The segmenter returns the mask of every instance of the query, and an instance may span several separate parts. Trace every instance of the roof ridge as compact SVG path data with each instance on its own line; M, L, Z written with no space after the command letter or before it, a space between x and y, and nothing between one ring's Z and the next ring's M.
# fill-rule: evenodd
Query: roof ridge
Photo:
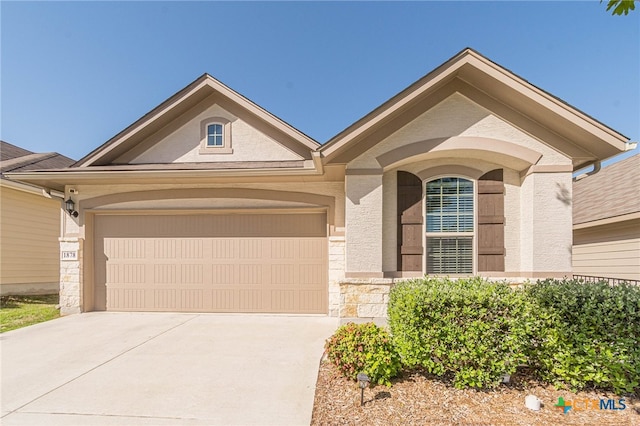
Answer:
M17 168L36 163L53 157L60 154L53 152L47 153L35 153L7 160L0 162L0 171L4 172L16 169Z

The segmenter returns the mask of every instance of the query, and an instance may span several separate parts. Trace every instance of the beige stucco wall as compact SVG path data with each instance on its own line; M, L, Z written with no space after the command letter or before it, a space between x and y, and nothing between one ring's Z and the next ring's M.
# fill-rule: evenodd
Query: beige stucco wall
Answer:
M346 273L376 272L382 274L383 216L383 207L382 174L377 175L349 175L345 176L346 184L345 226L346 246Z
M573 253L573 274L593 276L636 280L640 280L640 219L635 219L622 222L574 230Z
M109 195L131 193L141 191L182 190L187 191L193 189L220 189L229 188L292 192L303 194L314 194L332 197L335 202L335 225L343 232L344 224L344 211L345 195L343 182L305 182L302 179L290 182L258 183L260 182L234 183L188 184L183 183L167 184L132 185L77 185L72 187L79 193L71 195L82 210L84 200ZM307 204L300 202L288 202L266 201L257 199L252 206L253 200L237 199L204 198L195 200L183 199L179 201L162 200L153 208L231 208L264 207L303 207ZM139 201L128 201L122 203L102 205L98 208L118 209L127 208L151 208L155 202ZM67 232L72 232L70 227Z
M505 243L505 272L515 272L522 271L521 242L522 235L521 216L521 181L519 173L511 169L503 168L503 177L505 189L504 207L505 217L504 231Z
M563 276L571 273L572 217L571 199L572 189L572 174L568 173L535 173L525 177L522 184L521 201L521 243L522 271L526 273L530 272L535 274Z
M345 236L330 236L328 239L329 266L328 281L329 296L328 300L329 310L329 315L336 317L340 315L340 306L344 303L341 296L340 282L345 279Z
M242 161L271 161L300 160L301 157L224 109L217 105L213 105L173 132L161 141L130 162L134 164L155 163L219 162ZM230 121L232 154L200 154L201 128L201 121L211 117L221 117Z
M382 272L397 271L397 246L398 242L397 227L397 170L393 170L384 173L383 178L383 224L382 237L383 251L382 255L383 259L382 264Z
M472 152L466 150L429 152L402 160L385 168L381 180L367 174L381 169L377 157L403 146L430 139L449 137L478 137L503 141L541 154L535 166L571 166L571 159L491 113L462 95L456 93L443 101L347 164L346 190L348 199L346 204L347 240L347 272L369 272L371 277L383 275L390 276L396 271L397 251L396 172L402 170L416 174L424 180L450 175L474 179L495 168L504 169L505 197L505 278L536 277L541 274L550 273L561 276L571 272L571 205L571 172L542 172L544 167L527 174L526 162L515 152L510 155ZM365 202L357 203L349 200L350 193L357 194L366 193ZM382 246L373 241L372 233L377 235L380 220L382 224ZM377 258L381 249L382 263L378 267ZM382 218L378 218L376 210L382 208ZM447 144L446 139L437 149Z
M59 200L46 198L42 195L7 187L2 184L0 191L0 294L58 293L59 264L58 240L60 232L60 220L61 208Z

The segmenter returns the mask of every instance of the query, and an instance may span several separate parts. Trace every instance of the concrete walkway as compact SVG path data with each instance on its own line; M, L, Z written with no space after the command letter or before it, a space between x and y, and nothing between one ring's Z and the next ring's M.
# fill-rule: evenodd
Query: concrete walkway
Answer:
M128 313L89 313L66 317L0 335L1 363L1 395L2 425L238 425L308 425L311 417L318 366L325 341L339 325L335 318L304 316Z

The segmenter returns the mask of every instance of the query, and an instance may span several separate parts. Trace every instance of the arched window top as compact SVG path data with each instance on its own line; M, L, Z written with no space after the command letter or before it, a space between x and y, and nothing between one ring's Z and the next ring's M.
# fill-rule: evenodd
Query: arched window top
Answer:
M200 154L232 154L231 123L228 119L221 117L210 117L201 121L201 131Z

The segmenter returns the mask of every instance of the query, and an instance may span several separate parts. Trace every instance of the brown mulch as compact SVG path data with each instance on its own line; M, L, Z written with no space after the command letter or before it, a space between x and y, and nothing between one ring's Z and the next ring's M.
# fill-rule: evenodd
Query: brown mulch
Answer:
M592 391L573 393L567 390L557 390L551 386L542 385L527 378L526 372L512 376L511 383L486 391L455 389L451 384L419 372L407 373L394 380L391 387L381 386L364 389L364 406L360 407L360 390L355 382L345 379L329 361L323 361L320 366L311 425L456 425L478 426L501 425L611 425L640 426L640 397L625 396L626 410L586 410L572 409L566 415L555 405L561 396L566 400L575 400L609 398L619 400L617 396L603 392ZM540 411L531 411L524 406L525 397L530 394L537 396L543 403Z

